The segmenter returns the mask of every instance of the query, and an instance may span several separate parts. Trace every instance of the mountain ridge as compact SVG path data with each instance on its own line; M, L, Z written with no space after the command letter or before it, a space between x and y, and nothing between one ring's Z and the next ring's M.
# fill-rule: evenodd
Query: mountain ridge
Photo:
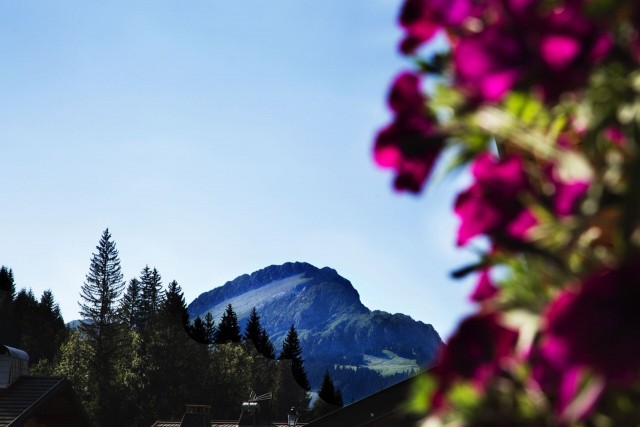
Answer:
M251 310L254 306L261 318L261 322L277 349L281 348L282 342L289 327L294 324L298 332L311 382L315 383L324 370L331 367L333 376L338 369L371 369L383 376L411 373L432 363L442 342L438 334L432 326L401 313L392 314L379 310L371 310L362 304L359 294L350 281L339 275L337 271L329 267L319 268L305 262L289 262L284 264L269 266L249 274L244 274L219 286L201 294L188 305L190 318L201 317L210 311L217 323L228 304L232 304L240 325L243 331ZM347 399L365 397L354 392L350 396L348 390L343 390Z

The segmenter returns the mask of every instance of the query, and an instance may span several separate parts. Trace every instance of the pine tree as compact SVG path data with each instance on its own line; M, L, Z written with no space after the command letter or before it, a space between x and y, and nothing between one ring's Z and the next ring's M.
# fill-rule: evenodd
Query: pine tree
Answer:
M304 360L302 357L302 351L297 332L294 325L292 324L284 340L282 350L279 356L279 360L292 360L292 371L297 383L306 391L310 391L310 386L304 366Z
M12 270L4 266L0 266L0 326L0 344L15 345L16 336L15 335L15 324L12 307L15 296L15 284Z
M184 329L188 330L189 322L185 299L181 288L174 279L168 286L163 299L160 309L160 316L165 320L177 324L181 324Z
M147 265L142 271L140 276L141 294L141 315L142 327L146 326L149 322L153 320L159 309L160 303L162 299L162 292L161 294L162 284L161 275L155 267L151 270Z
M38 335L37 324L38 320L36 316L39 310L39 304L31 289L27 290L23 288L16 295L12 305L12 311L14 320L13 339L10 345L20 348L31 354L33 353L32 349L36 347L39 341L44 338Z
M132 278L129 283L121 301L120 311L124 324L133 329L140 330L142 326L141 309L141 286L140 281L136 278Z
M269 359L275 359L275 347L271 341L266 331L263 328L262 334L260 340L260 345L261 351L263 356Z
M263 329L260 322L260 318L257 313L257 308L253 307L249 318L245 327L245 332L243 338L245 340L251 340L257 348Z
M252 342L258 352L265 357L272 359L275 359L275 349L269 338L268 334L261 324L260 318L255 307L253 307L248 321L245 327L245 332L243 338L244 340Z
M83 319L82 330L93 341L100 342L109 326L117 323L116 306L120 297L125 284L121 270L119 255L108 229L103 232L97 248L97 252L92 255L89 272L86 276L85 282L81 288L81 294L80 313Z
M215 344L237 343L241 341L241 331L238 322L236 313L234 312L231 304L228 304L219 324L215 337Z
M37 337L36 345L30 354L30 363L36 363L43 359L52 362L57 351L67 335L67 330L58 305L55 301L53 294L51 290L45 290L40 299L35 316L35 333Z
M199 343L204 344L209 344L207 333L204 322L200 316L199 316L194 319L193 323L190 328L189 334L191 337L193 339Z
M119 255L108 229L103 232L97 248L97 252L92 255L89 270L81 290L80 312L82 319L80 330L87 343L92 361L89 372L89 383L92 388L91 395L95 397L92 405L94 417L99 425L115 425L113 421L118 413L116 406L117 397L112 386L115 377L117 360L122 354L123 347L122 326L116 309L125 284L121 270Z
M15 296L15 290L16 292L14 280L13 271L4 266L0 266L0 292L7 292L10 299L13 299Z
M204 328L206 343L209 344L213 344L215 339L216 331L215 322L211 313L207 312L205 316L204 323Z
M209 367L209 347L198 344L185 333L184 322L186 311L186 305L182 291L176 281L172 281L162 295L155 319L147 325L142 333L138 334L132 352L136 354L135 360L138 365L138 372L134 372L135 379L129 382L129 389L126 394L133 403L125 406L130 418L127 425L134 427L147 427L156 419L178 418L184 413L184 402L206 403L201 399L209 395L204 388L213 382L208 375ZM200 318L199 322L201 331L204 324Z
M335 388L334 383L330 375L328 370L326 370L318 393L318 398L314 403L311 413L311 418L314 419L324 416L343 406L342 401L342 395L340 391Z
M282 414L286 413L291 407L295 407L299 414L304 419L308 411L310 387L304 366L304 361L302 357L302 351L297 332L293 324L284 339L282 350L278 358L278 370L274 403L275 413Z

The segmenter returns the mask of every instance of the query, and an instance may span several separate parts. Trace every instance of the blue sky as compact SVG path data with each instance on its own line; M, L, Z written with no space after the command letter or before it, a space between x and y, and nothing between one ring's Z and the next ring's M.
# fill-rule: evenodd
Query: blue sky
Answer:
M185 2L163 0L124 2L26 0L0 3L0 160L0 183L4 202L0 214L0 263L13 269L18 287L31 287L37 295L51 288L67 321L77 318L79 293L100 235L107 226L116 240L126 280L136 276L145 265L157 267L166 283L175 278L183 288L188 302L204 291L271 264L300 261L334 268L353 283L368 308L403 313L431 324L446 337L463 314L471 309L464 299L472 283L451 281L448 272L475 257L453 246L457 222L451 211L452 198L466 177L446 178L419 197L395 194L391 189L391 173L375 168L370 151L375 132L391 118L384 104L388 85L396 73L410 64L395 52L400 33L394 21L401 2L381 0L272 0L268 2L200 0Z

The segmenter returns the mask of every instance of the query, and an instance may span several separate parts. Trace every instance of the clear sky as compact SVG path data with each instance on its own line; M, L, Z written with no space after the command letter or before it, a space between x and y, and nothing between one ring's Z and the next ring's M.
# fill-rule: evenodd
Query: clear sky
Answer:
M388 0L232 0L135 0L25 0L0 2L0 186L3 203L0 212L0 263L13 269L18 287L31 287L37 296L51 288L66 321L78 318L79 293L101 233L108 226L119 249L125 280L138 275L143 266L157 267L166 283L177 279L189 303L201 293L245 273L289 261L306 261L319 267L330 266L353 283L368 308L402 313L432 324L445 337L469 307L465 297L473 283L451 281L449 271L475 258L472 253L454 248L456 220L451 210L453 196L466 177L447 178L418 197L393 193L390 172L375 168L370 151L375 132L391 119L384 100L392 76L410 64L395 52L400 33L395 22L400 2Z

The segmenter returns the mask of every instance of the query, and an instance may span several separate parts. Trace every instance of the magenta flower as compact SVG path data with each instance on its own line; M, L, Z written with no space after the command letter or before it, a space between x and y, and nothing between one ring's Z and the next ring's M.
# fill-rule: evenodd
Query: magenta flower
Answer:
M526 232L536 223L535 219L521 203L520 198L523 192L527 191L529 187L521 158L513 156L502 160L495 159L490 153L485 153L477 157L472 167L472 174L476 180L471 187L459 194L455 202L454 210L461 220L461 224L458 231L457 245L464 245L472 238L481 234L492 236L505 235L514 238L523 238Z
M514 355L514 351L518 336L518 332L501 325L497 313L477 314L465 319L446 345L442 347L439 359L439 364L433 369L440 382L440 390L445 390L455 381L460 379L471 380L478 388L483 388L489 379L497 373L506 360Z
M568 1L548 11L541 11L539 2L524 0L508 0L492 3L491 11L495 18L480 31L462 36L453 51L456 84L464 90L473 102L493 102L501 100L508 91L519 86L532 86L539 90L546 101L554 102L562 92L578 88L586 81L592 68L607 55L612 46L612 36L582 14L582 2Z
M574 399L579 391L581 368L578 366L567 366L563 368L555 366L542 354L538 348L535 348L528 357L532 367L532 380L536 382L553 404L555 410L559 415L564 411Z
M498 294L499 290L492 281L489 274L489 271L485 269L481 271L479 279L474 290L470 296L470 300L476 302L482 302L492 298Z
M605 269L594 274L585 280L578 292L565 291L550 305L546 314L545 336L541 350L544 358L555 370L565 371L577 366L587 366L613 381L628 383L637 379L640 368L640 341L636 338L640 328L640 265L636 262L628 262L617 269Z
M556 165L551 165L544 171L547 178L554 188L553 202L553 212L560 217L566 217L574 214L580 200L583 199L589 189L590 183L584 180L579 180L567 181L561 178L558 172Z
M421 45L432 38L440 29L460 26L466 18L472 15L479 9L478 2L473 0L406 0L401 10L399 18L399 23L405 32L405 36L400 45L400 50L406 54L412 54Z
M472 101L487 102L499 101L517 82L521 80L527 71L527 53L521 39L513 34L509 29L499 26L491 26L481 32L461 38L453 52L453 59L455 66L455 72L456 84L463 88Z
M437 130L437 123L425 114L425 105L426 99L420 89L420 76L410 73L402 73L394 80L388 99L388 105L395 114L394 121L378 133L374 148L374 159L379 166L394 169L396 173L394 187L399 191L419 192L430 173L444 144L444 138Z
M606 128L603 132L603 136L610 141L619 146L625 146L627 143L627 139L625 135L622 131L618 126L613 126Z

